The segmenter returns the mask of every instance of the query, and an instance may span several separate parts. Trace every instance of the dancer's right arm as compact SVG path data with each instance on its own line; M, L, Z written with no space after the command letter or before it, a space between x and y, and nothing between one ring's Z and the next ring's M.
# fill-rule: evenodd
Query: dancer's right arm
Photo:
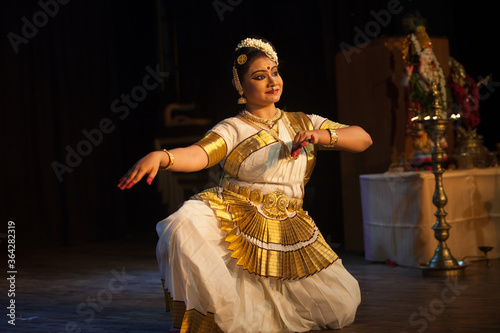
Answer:
M146 180L148 184L151 184L157 173L160 168L164 168L168 166L170 162L170 155L163 151L153 151L138 161L120 180L118 186L121 189L129 189L141 180L145 175L149 175ZM174 162L169 170L183 172L192 172L204 169L208 164L208 157L206 152L198 145L193 145L188 147L169 150L169 152L174 156Z

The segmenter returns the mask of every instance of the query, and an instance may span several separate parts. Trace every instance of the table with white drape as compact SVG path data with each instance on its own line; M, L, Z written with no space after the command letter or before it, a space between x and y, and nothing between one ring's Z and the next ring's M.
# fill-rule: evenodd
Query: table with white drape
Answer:
M436 207L432 201L435 189L435 176L431 171L360 175L362 203L365 257L369 261L384 261L389 260L403 266L417 266L422 263L427 263L433 256L438 243L434 236L433 226L436 222ZM494 246L493 250L487 254L489 258L500 258L500 167L459 170L447 170L443 175L443 185L448 201L444 208L447 213L446 220L451 227L449 238L446 242L456 260L468 256L479 256L484 254L477 247L482 246Z

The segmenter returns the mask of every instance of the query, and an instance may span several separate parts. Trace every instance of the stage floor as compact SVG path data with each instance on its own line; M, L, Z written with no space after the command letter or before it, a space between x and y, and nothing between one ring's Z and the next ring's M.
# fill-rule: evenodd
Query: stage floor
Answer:
M28 253L19 250L16 259L17 271L15 283L15 327L9 324L6 294L10 286L4 277L0 281L2 311L0 332L44 333L78 332L167 332L171 325L170 315L164 312L163 294L157 270L154 235L134 240L117 241L35 251ZM490 268L483 262L473 262L466 268L464 277L450 282L442 277L424 277L418 268L394 267L384 263L372 263L365 261L363 254L340 253L345 266L359 281L362 293L362 300L355 323L340 332L381 332L386 333L421 332L500 332L500 260L490 260ZM338 332L330 329L321 332Z

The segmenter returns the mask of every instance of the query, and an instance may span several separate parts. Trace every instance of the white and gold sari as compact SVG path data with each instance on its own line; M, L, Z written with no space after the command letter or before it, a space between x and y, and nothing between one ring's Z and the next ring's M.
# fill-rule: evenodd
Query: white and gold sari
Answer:
M218 124L198 143L208 154L210 167L220 162L224 172L218 187L204 191L186 202L179 210L157 225L158 236L157 257L167 300L167 310L171 310L175 327L181 328L181 332L301 332L317 329L341 328L352 323L360 300L360 293L357 281L346 271L336 253L329 247L310 216L302 208L304 189L314 167L317 149L329 149L324 146L306 145L297 159L289 158L293 137L301 130L340 128L345 126L315 115L306 115L302 113L285 113L271 130L259 130L236 117L227 119Z

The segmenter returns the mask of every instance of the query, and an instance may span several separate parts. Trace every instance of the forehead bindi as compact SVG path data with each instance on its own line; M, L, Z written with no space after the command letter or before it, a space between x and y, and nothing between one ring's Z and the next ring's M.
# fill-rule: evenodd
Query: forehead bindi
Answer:
M264 56L255 60L251 67L251 71L264 70L270 70L276 66L276 64L271 60L267 57Z
M266 56L261 56L263 57L256 58L250 65L247 71L244 75L244 77L248 77L249 78L254 76L255 75L259 75L272 71L277 68L277 67L276 63L275 63Z

